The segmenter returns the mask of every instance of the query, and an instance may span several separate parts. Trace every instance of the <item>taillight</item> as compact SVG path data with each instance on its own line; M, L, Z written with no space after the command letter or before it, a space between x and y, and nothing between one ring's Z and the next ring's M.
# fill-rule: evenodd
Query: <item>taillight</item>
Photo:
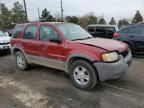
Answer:
M118 33L114 33L113 38L115 38L119 37L119 34Z

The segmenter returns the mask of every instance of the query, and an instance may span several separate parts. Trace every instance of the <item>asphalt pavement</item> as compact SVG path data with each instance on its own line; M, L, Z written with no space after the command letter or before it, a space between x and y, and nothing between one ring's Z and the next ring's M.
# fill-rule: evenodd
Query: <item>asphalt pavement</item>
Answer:
M133 59L133 63L128 71L120 78L116 80L113 80L99 83L95 89L91 91L83 91L78 89L74 87L69 79L69 76L63 72L58 70L51 69L46 67L36 65L32 66L30 70L22 72L22 71L17 70L14 60L13 56L11 55L1 55L0 58L0 108L144 108L144 58L135 58Z

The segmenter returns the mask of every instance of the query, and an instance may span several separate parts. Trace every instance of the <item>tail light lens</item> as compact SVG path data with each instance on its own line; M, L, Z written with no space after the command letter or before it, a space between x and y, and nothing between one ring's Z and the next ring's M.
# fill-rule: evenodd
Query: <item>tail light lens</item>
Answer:
M119 37L119 34L118 33L114 33L113 38L115 38Z

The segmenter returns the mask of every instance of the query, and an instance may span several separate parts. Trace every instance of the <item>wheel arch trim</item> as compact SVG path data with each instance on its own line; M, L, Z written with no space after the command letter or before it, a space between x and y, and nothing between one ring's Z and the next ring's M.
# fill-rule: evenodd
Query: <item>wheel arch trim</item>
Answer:
M66 60L66 66L65 66L68 74L69 73L68 69L69 70L70 61L75 58L79 58L84 59L90 61L93 65L93 62L96 62L96 60L89 56L84 54L80 54L76 53L78 54L73 54L69 56L68 57Z

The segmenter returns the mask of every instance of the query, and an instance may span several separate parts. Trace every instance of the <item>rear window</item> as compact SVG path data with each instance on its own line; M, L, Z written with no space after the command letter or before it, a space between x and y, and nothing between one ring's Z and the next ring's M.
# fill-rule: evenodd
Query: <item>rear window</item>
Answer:
M123 29L117 32L120 34L127 34L129 29Z
M144 27L142 26L136 26L138 27L134 27L123 29L120 31L119 32L119 33L124 34L129 34L142 35L144 34Z
M131 30L129 31L129 35L130 34L143 35L144 33L144 28L142 26L136 27L131 28Z
M112 33L116 32L116 29L113 27L96 27L96 32L101 33Z
M12 35L13 38L17 38L19 35L19 34L23 29L23 25L17 25L14 30L14 31Z

